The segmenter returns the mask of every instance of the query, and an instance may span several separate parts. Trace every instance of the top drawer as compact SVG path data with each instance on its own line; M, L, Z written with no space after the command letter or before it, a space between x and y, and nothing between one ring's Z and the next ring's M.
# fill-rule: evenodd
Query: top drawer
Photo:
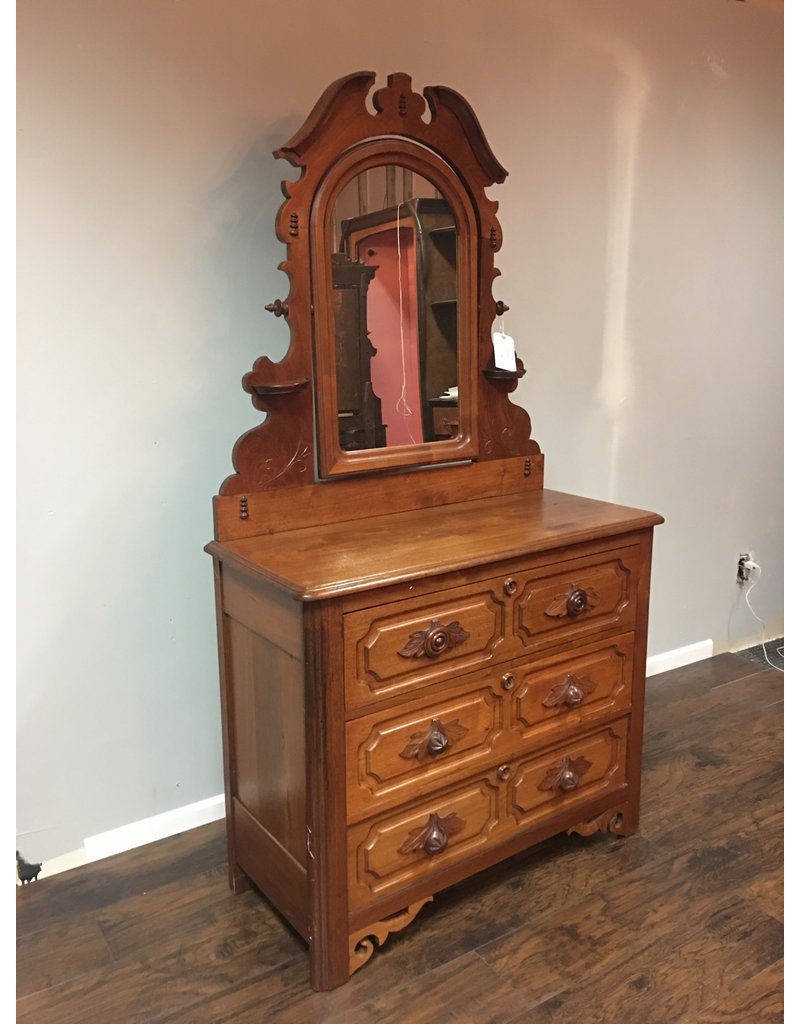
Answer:
M635 625L637 584L641 555L638 544L547 564L523 566L517 571L468 585L348 613L344 617L344 659L346 703L351 712L378 701L411 694L415 689L524 656L543 648L575 642L599 633L628 631Z
M513 614L513 634L526 651L555 644L569 643L606 630L623 631L633 628L635 622L637 584L641 559L640 548L635 546L563 563L554 570L553 566L519 574L510 581L516 595Z
M344 615L345 670L346 703L351 708L407 692L414 687L475 670L492 661L498 647L503 644L506 609L501 589L497 592L497 581L490 581L444 591L440 594L391 603L383 607L365 609Z

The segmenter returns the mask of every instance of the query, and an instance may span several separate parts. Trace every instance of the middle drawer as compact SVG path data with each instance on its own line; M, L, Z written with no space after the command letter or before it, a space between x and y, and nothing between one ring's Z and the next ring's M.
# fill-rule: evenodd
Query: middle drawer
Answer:
M348 821L354 822L417 797L420 793L469 775L487 764L546 746L595 724L630 710L634 643L633 633L583 646L576 651L501 665L490 673L473 676L470 682L435 699L428 696L349 721L346 726L346 749L348 786L347 803Z

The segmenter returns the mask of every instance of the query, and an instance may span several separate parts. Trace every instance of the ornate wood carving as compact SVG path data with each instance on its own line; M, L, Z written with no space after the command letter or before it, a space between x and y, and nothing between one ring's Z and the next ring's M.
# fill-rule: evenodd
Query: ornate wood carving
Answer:
M578 787L581 778L591 766L591 762L581 756L573 759L567 755L556 765L551 768L539 784L538 789L544 791L553 791L570 792Z
M442 725L439 719L433 718L427 730L413 733L408 744L400 754L402 758L410 760L415 759L422 761L429 757L435 757L441 754L454 743L466 736L468 729L462 726L457 719Z
M448 847L449 837L461 831L465 826L466 822L454 813L441 817L435 812L430 814L425 826L413 830L409 833L409 837L397 851L401 854L410 854L422 849L430 857L441 853Z
M468 639L470 635L456 620L444 626L439 620L432 620L429 627L425 630L420 630L413 632L405 644L397 653L404 658L418 657L435 658L450 649Z
M511 404L508 396L525 368L506 376L480 374L480 367L493 367L492 327L496 314L507 304L493 298L494 259L502 244L502 231L497 218L497 203L486 198L486 188L505 179L506 172L493 155L472 108L458 93L439 85L416 93L407 74L390 74L386 85L374 93L371 111L367 102L376 77L373 72L359 72L336 81L324 92L301 129L273 154L301 170L297 180L283 182L285 200L276 219L276 235L287 247L286 259L279 266L289 276L289 295L266 307L288 323L292 337L286 357L277 363L260 357L242 381L256 408L268 414L264 422L241 437L233 449L234 474L225 480L219 493L233 495L312 482L311 454L317 452L322 469L333 474L421 464L462 458L493 459L540 454L539 446L530 439L530 419L525 410ZM320 414L336 401L330 374L321 372L313 387L295 390L299 382L313 380L313 338L325 347L329 333L327 301L315 304L315 279L322 288L321 263L330 260L321 239L324 231L317 211L330 199L356 153L368 153L364 159L412 167L438 185L437 174L453 193L451 205L460 208L465 240L468 322L463 351L469 371L462 384L464 416L459 417L464 436L425 445L352 452L342 459L335 427ZM313 404L327 440L319 450L315 448ZM306 450L310 454L307 462L296 455Z
M596 684L589 676L579 677L569 673L564 681L553 686L542 702L543 706L548 708L557 707L568 709L579 706L585 698L587 694L591 694L596 688Z
M586 822L577 824L568 829L567 834L578 834L582 836L589 836L599 831L606 831L616 834L622 834L623 828L623 813L618 807L606 811Z
M390 934L403 930L415 919L424 905L433 901L433 896L430 896L410 905L407 909L375 923L350 935L350 948L349 973L351 975L366 963L372 956L377 946L382 946Z
M288 304L279 299L277 299L270 303L264 306L265 310L273 313L277 317L284 316L288 316Z
M567 593L554 599L545 610L545 615L554 618L568 617L574 618L595 607L599 601L599 596L592 587L582 588L572 585Z

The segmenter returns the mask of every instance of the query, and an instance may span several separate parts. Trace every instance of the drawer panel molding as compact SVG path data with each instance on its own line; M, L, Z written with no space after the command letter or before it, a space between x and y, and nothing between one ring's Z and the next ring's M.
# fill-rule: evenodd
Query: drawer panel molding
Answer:
M537 660L515 670L516 686L511 696L511 731L525 740L541 739L545 743L551 735L565 734L607 718L616 717L630 709L633 672L634 634L627 634L620 637L580 647L565 655Z
M503 639L505 619L505 603L487 584L462 589L448 593L447 599L399 602L382 610L370 609L345 615L345 667L347 704L350 708L361 707L376 700L407 693L411 688L472 671L491 661Z
M525 580L515 604L513 624L514 633L519 642L528 649L580 639L590 634L610 629L629 630L635 623L638 559L635 548L589 559L564 570L549 574L538 574Z
M503 730L503 695L491 684L484 682L479 686L460 695L451 695L434 703L418 703L412 708L396 708L351 720L346 727L348 778L348 819L353 821L412 798L422 785L428 789L441 787L456 774L474 773L482 763L490 763Z
M525 826L573 804L597 797L604 791L622 787L626 780L628 720L622 720L593 734L575 739L570 744L549 753L521 760L509 785L508 814L521 826Z
M500 790L498 784L489 778L480 778L456 790L433 797L421 805L393 812L378 821L352 827L349 831L349 886L351 911L367 904L376 896L382 896L423 879L446 864L490 845L500 822Z

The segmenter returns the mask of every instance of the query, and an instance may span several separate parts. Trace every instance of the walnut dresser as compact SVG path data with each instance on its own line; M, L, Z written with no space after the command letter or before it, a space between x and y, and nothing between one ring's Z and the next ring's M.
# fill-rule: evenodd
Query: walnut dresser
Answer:
M236 442L233 473L215 499L215 539L206 549L214 559L221 675L230 881L235 892L253 882L309 943L312 985L323 990L340 985L442 889L560 831L630 833L637 829L651 545L657 514L543 489L543 457L530 435L530 419L508 397L525 370L496 367L491 335L494 318L508 308L490 294L501 230L483 189L505 177L466 101L443 86L415 94L406 75L394 74L366 105L375 76L365 71L338 81L326 91L297 135L276 154L303 168L278 215L277 236L287 244L290 296L267 307L290 323L292 340L284 361L259 360L243 382L266 421ZM403 356L395 395L390 371L375 369L372 384L383 408L401 409L408 436L352 451L341 448L336 368L337 325L332 270L353 257L337 249L340 223L373 214L395 232L367 275L366 328L398 306L398 326L387 354L373 335L373 362ZM413 328L426 285L426 267L401 257L410 211L421 198L449 204L456 227L457 304L425 316L445 315L457 339L448 401L457 403L457 436L432 435L430 408L443 394L426 392L424 332ZM370 291L382 275L391 282L370 307Z

